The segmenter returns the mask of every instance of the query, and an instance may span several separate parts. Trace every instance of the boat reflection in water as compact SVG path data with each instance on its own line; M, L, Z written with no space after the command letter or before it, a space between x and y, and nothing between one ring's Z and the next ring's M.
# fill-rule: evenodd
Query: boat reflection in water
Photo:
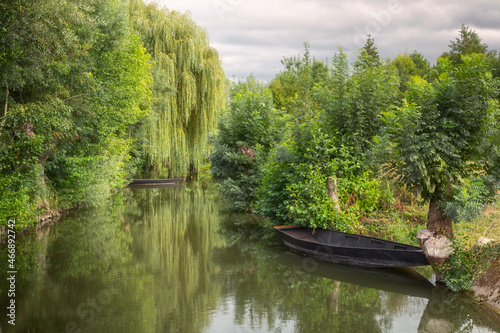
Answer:
M340 285L344 283L413 297L428 299L418 325L418 332L450 333L460 331L464 327L484 328L495 333L500 325L500 317L492 311L484 307L477 306L472 300L467 298L461 293L452 292L444 286L435 285L412 268L403 267L391 268L374 268L321 261L312 257L285 250L276 260L280 264L290 267L295 271L299 271L316 276L333 280L334 282L329 306L334 309L333 313L337 313L339 309L339 301L341 290Z
M320 261L308 256L301 255L290 251L287 251L278 257L277 262L310 274L331 279L337 281L350 283L365 287L397 293L415 297L430 299L434 286L431 282L413 269L400 267L396 268L378 268L362 267L338 263L333 263Z

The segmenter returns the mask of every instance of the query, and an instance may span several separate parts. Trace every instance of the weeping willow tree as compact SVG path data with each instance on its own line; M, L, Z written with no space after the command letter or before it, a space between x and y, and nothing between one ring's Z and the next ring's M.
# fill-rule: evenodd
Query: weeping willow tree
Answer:
M199 164L208 153L207 134L216 124L217 113L223 107L225 88L225 76L218 53L215 49L210 47L207 32L193 22L188 13L183 14L160 7L155 3L146 4L141 0L129 0L129 9L131 26L142 39L144 45L152 57L154 82L152 87L153 95L153 109L149 117L145 120L140 135L144 137L142 149L147 161L147 166L155 168L171 175L186 175L190 170L198 169Z

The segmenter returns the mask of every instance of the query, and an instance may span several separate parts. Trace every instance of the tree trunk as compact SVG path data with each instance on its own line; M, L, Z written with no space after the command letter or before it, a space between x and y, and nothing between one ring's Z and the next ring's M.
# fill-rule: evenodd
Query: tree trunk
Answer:
M333 208L335 213L340 212L340 205L337 192L337 185L336 178L331 177L327 177L327 185L328 195L332 203Z
M435 195L431 198L429 206L428 215L427 229L437 235L442 235L448 238L453 238L453 233L452 222L445 216L443 210L439 207L438 202L441 196Z

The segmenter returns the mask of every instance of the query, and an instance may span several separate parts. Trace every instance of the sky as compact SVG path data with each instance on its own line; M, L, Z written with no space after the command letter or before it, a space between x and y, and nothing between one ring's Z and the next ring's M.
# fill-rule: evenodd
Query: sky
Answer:
M308 41L311 53L316 59L330 62L339 47L345 48L352 62L370 34L382 58L393 58L407 50L410 54L414 49L421 53L433 64L440 55L449 49L450 40L455 40L462 23L475 30L489 49L500 50L500 1L492 0L453 0L385 0L315 0L309 1L289 0L156 0L163 6L183 13L189 11L193 20L207 31L210 38L210 45L219 51L227 77L241 79L253 74L258 80L270 80L283 69L281 61L284 57L291 57L303 54L303 43Z

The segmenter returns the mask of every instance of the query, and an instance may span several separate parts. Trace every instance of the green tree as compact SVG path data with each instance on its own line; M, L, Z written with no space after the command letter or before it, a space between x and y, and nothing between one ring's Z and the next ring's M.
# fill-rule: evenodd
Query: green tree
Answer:
M278 109L283 109L293 117L293 121L297 124L312 118L318 106L313 96L313 87L329 79L329 70L326 64L311 57L309 42L304 42L304 56L285 58L281 61L285 68L269 83L269 88L272 92L275 105Z
M496 81L492 80L491 75L488 71L488 63L485 55L472 54L471 56L462 56L461 63L454 68L448 59L438 59L439 77L431 84L421 78L414 77L407 92L404 105L384 114L384 120L387 125L385 135L380 142L389 154L390 161L387 165L391 172L405 182L409 188L420 189L423 197L430 201L427 227L431 230L449 236L454 235L450 218L443 212L443 203L452 199L452 186L458 183L461 178L467 178L476 175L481 177L485 183L490 185L490 194L494 194L500 176L497 151L499 142L498 113L498 105L491 100L496 94Z
M459 37L456 37L454 41L450 41L449 45L450 51L446 52L441 55L442 58L449 58L454 64L458 64L462 62L461 55L469 55L473 53L482 54L488 54L488 46L484 44L478 34L473 30L464 24L462 24L459 33Z
M492 74L494 78L496 78L500 76L500 53L496 50L490 52L491 57L490 64L490 69Z
M367 35L367 40L364 46L360 49L360 53L362 56L357 58L355 65L356 67L360 67L367 68L379 66L381 63L380 59L379 54L375 45L374 40L371 35Z
M461 55L470 55L473 53L486 54L490 63L490 70L494 78L500 76L500 56L497 50L490 50L487 44L483 43L478 33L462 23L459 33L459 37L455 38L455 41L450 41L450 51L442 53L441 57L450 59L452 63L457 64L461 62Z
M152 111L135 137L144 138L141 150L147 161L147 167L161 170L168 175L185 175L198 168L203 159L208 156L209 150L207 139L208 133L214 129L217 122L217 115L224 105L226 79L218 52L214 48L210 47L207 32L195 23L188 13L183 14L160 7L157 3L145 3L141 0L130 0L129 11L132 29L137 32L146 48L152 56L154 82L152 86Z
M95 36L92 31L93 27L93 20L82 7L93 4L92 0L85 0L69 3L60 0L42 1L34 1L18 0L8 1L2 0L0 4L0 11L2 26L0 30L0 87L3 92L0 97L4 103L3 116L8 112L8 103L21 100L26 101L32 101L48 93L56 92L63 87L57 83L61 76L62 64L72 61L80 54L88 51L88 45L92 45L92 40ZM87 46L80 43L82 39L87 39Z
M338 54L333 58L332 69L332 78L325 84L317 88L315 92L320 108L326 111L324 115L334 137L338 133L344 144L353 147L358 154L366 153L371 146L372 138L378 134L382 124L379 114L390 107L397 97L397 89L399 82L395 69L384 65L372 66L355 66L351 71L345 51L340 49ZM368 53L361 51L358 56L356 63L371 63L372 59Z
M423 55L415 50L410 55L406 52L400 54L389 62L389 66L394 66L397 70L399 76L400 82L399 89L402 94L408 89L408 83L411 79L412 76L419 76L423 78L430 76L431 72L430 62L426 60Z
M218 126L218 131L213 139L214 151L211 156L212 166L212 172L215 178L222 180L221 190L227 199L233 204L236 209L247 211L253 208L255 200L255 192L262 179L261 168L271 150L282 138L285 127L285 123L274 106L271 92L261 83L251 76L246 80L234 84L231 90L231 99L228 112L221 117Z
M3 116L0 121L0 183L2 187L0 201L2 221L21 215L16 205L21 201L27 211L38 209L38 213L83 202L90 205L101 203L116 188L122 186L131 142L128 136L129 127L147 113L149 106L149 58L137 38L131 35L127 28L125 7L120 0L40 1L16 0L15 6L1 2L2 15L9 17L10 29L2 30L0 38L10 44L2 45L1 54L0 89L4 89ZM8 203L11 196L21 198L17 203ZM22 216L23 222L29 217Z
M416 67L416 75L417 75L423 78L430 75L431 73L431 67L429 62L422 54L415 50L410 54L410 57L415 65Z
M389 65L394 66L397 70L399 76L400 82L399 89L402 94L408 89L408 83L411 79L412 76L418 75L418 71L416 65L413 60L411 56L406 52L397 56L397 57L390 61Z

